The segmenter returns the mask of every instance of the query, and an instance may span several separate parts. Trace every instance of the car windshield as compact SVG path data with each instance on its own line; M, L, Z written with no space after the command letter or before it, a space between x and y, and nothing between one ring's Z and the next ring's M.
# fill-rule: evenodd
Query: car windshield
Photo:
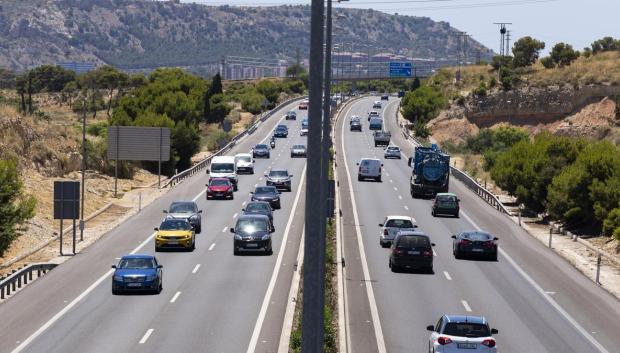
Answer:
M429 238L425 236L413 235L409 235L405 236L402 236L399 238L397 246L400 247L412 248L421 247L430 247L430 243Z
M487 241L492 239L492 237L487 233L471 232L473 233L463 233L461 237L472 241Z
M453 336L475 338L482 337L486 337L490 336L490 331L487 325L483 324L469 323L447 323L444 329L443 334Z
M267 145L261 144L259 144L255 146L255 149L268 149Z
M390 219L392 220L388 220L384 227L401 228L413 228L413 224L410 220L402 219Z
M255 194L274 194L276 191L275 187L269 187L266 186L262 187L256 187L255 192Z
M163 222L162 222L159 228L159 229L164 231L179 230L190 230L191 226L187 221L183 220L167 220Z
M119 263L118 268L123 269L151 269L156 267L154 259L150 258L123 258Z
M253 233L259 231L268 231L268 226L267 222L263 219L240 219L236 225L236 230L241 231L247 233Z
M437 196L437 201L442 202L454 202L456 201L456 197L447 195L443 195L441 196Z
M294 144L293 149L305 149L305 146L303 145L295 145Z
M196 212L197 208L193 203L174 203L170 205L169 213L192 213Z
M391 152L398 152L399 150L399 148L397 147L388 147L387 150Z
M211 165L211 171L217 173L230 173L234 172L234 164L232 163L216 163Z
M269 175L271 177L286 177L288 176L288 172L287 171L277 170L272 170Z
M267 212L271 210L271 206L269 204L263 203L249 203L246 208L246 211L251 212Z
M245 162L251 162L251 157L249 156L241 156L236 158L238 158L238 160Z
M216 180L212 180L211 179L210 186L227 186L231 183L227 180L223 179L214 179Z
M277 128L279 130L287 130L287 127L284 125L278 125Z

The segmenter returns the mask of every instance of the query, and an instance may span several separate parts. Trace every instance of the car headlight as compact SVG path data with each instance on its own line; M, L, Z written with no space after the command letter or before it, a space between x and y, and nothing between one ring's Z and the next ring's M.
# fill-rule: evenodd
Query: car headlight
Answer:
M156 279L158 277L155 275L149 275L151 276L146 276L146 281L152 281Z
M167 215L165 218L166 220L173 219L175 218L171 215Z
M272 237L271 236L270 234L266 234L260 239L263 240L268 240Z
M234 235L234 239L237 240L241 240L243 239L241 235L235 233Z
M114 275L113 278L113 280L119 282L123 282L123 276L118 275Z

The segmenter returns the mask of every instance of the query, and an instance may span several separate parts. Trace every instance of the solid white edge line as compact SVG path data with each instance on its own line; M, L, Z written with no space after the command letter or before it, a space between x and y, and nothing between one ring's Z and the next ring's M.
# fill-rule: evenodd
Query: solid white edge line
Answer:
M445 276L448 281L451 281L452 279L450 275L447 271L443 271L444 276Z
M213 243L209 246L208 251L212 251L216 244L214 243Z
M280 340L279 339L278 353L289 353L290 340L297 301L300 299L297 296L299 291L299 287L304 256L304 247L305 229L302 233L300 244L297 257L297 268L293 275L292 281L288 297L288 301L285 312Z
M247 353L251 353L255 352L258 339L266 314L272 294L274 289L281 265L282 259L286 249L287 241L290 230L300 198L306 175L306 171L307 163L302 171L302 175L294 202L285 230L282 240L281 245L271 278L261 306L257 320L248 346Z
M498 247L498 251L525 280L558 312L588 341L602 353L611 353L604 347L587 331L566 311L531 277L518 265L516 261L509 256L501 247ZM460 214L478 230L482 230L462 209Z
M11 351L11 353L18 353L22 351L33 341L63 316L90 293L115 271L111 268L88 287L88 288L81 293L73 300L57 313L38 329ZM156 234L155 232L148 237L137 247L129 254L135 254L147 244ZM207 191L204 189L191 200L195 201ZM223 232L225 232L227 228L224 228ZM266 138L263 141L269 137L269 133Z
M155 330L151 328L146 331L146 332L139 342L139 344L143 344L146 343L146 342L153 332Z
M349 318L348 305L346 298L346 281L344 281L346 269L343 266L343 261L344 253L342 245L342 224L340 212L341 206L340 193L336 192L334 196L335 198L335 209L337 213L335 217L336 225L336 245L337 263L338 305L339 349L339 353L349 353L349 347L351 347L350 334L348 327ZM334 175L336 183L339 183L339 174L336 167L334 169Z
M353 211L356 233L363 271L372 319L379 353L385 353L387 352L383 335L374 293L370 280L370 276L362 238L359 219L353 190L353 186L346 156L346 152L344 144L344 126L341 130L341 146L349 188L349 190ZM351 106L344 115L348 116L353 106ZM343 119L343 125L345 119Z
M197 273L199 269L201 266L201 264L197 264L192 271L192 275L193 274Z
M172 298L171 297L170 303L175 303L179 296L180 296L181 292L179 291L177 291Z
M461 300L461 302L463 306L467 312L472 312L472 310L470 306L469 305L466 300Z

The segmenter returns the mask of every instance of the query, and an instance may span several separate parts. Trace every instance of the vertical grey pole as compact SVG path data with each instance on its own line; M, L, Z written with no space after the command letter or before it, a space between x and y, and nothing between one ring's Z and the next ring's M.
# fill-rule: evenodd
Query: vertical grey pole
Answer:
M73 223L72 236L73 243L72 248L72 252L74 256L76 253L76 219L77 218L73 217L72 222Z
M140 190L139 195L139 202L138 207L139 205L138 210L140 213L141 209L142 197L142 193Z
M163 128L160 128L160 139L159 150L158 169L158 188L161 188L161 170L162 152L162 147L163 135L162 137L163 132Z
M601 253L599 252L597 256L597 264L596 279L596 283L600 285L600 274L602 259Z
M321 167L321 133L322 113L321 104L323 73L324 7L324 0L312 0L311 7L311 15L309 89L309 120L307 174L305 209L305 239L303 277L303 286L302 333L301 344L303 353L317 353L323 351L324 329L323 325L324 295L324 279L325 265L324 261L325 251L325 228L319 227L320 219L325 216L315 211L316 207L320 201L320 194L314 191L319 190Z
M76 200L77 195L77 191L76 189L72 187L71 199L72 201L72 226L73 224L72 233L72 239L73 243L72 248L73 255L75 255L76 251L75 252L76 244L76 210L75 208L77 203Z
M550 228L549 230L549 234L548 247L551 248L552 246L552 238L553 228Z
M117 195L117 188L118 172L119 154L118 156L119 150L119 145L120 137L119 126L116 126L116 152L115 169L115 173L114 192L114 196L116 199Z
M64 202L63 187L61 183L60 192L60 234L59 232L60 240L60 255L63 256L63 227L64 207Z
M82 171L81 180L81 194L80 225L80 241L83 241L84 225L84 207L85 199L84 201L85 189L85 180L86 160L87 156L86 155L86 108L84 108L83 115L82 133L83 137L82 142L82 163L81 167ZM94 98L94 91L93 96Z

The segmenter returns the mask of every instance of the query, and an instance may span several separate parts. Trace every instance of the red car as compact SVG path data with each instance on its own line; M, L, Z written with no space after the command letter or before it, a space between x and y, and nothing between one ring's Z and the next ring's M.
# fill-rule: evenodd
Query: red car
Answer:
M206 196L207 200L215 198L225 198L234 199L234 192L233 194L234 189L232 184L228 178L212 178L206 186L207 186Z

